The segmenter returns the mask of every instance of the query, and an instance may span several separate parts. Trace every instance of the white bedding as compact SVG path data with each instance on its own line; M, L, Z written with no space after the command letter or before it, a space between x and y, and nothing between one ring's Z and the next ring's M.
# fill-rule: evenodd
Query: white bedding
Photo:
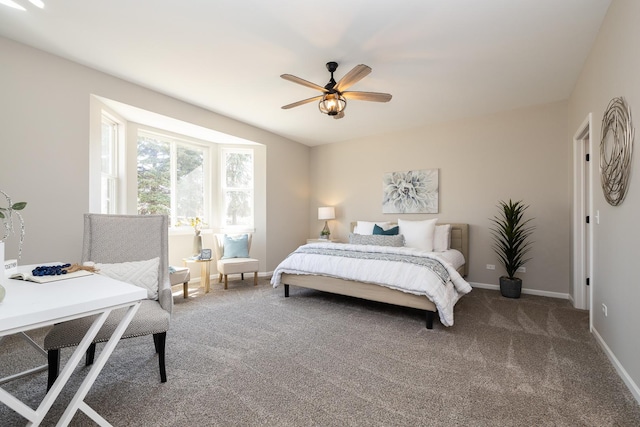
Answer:
M426 296L436 305L442 325L453 326L453 307L461 296L471 291L471 286L460 276L455 267L439 253L425 251L413 248L346 244L340 243L310 243L298 249L324 248L339 251L354 251L372 255L379 254L406 255L430 258L440 261L445 268L450 278L444 285L439 276L431 270L421 265L391 260L363 259L331 255L324 255L294 252L281 262L275 270L271 280L272 286L277 287L281 282L282 273L296 274L325 275L344 279L377 284L409 293Z
M456 270L465 264L465 259L462 253L455 249L451 249L441 252L436 252L437 254L452 265Z

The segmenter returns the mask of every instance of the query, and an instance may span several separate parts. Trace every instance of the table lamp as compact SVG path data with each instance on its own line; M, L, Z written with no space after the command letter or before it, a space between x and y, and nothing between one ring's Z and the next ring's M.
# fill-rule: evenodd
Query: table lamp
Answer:
M330 235L330 231L328 225L328 220L335 219L335 211L334 207L318 207L318 220L325 220L325 224L320 234L320 238L325 239L329 239Z

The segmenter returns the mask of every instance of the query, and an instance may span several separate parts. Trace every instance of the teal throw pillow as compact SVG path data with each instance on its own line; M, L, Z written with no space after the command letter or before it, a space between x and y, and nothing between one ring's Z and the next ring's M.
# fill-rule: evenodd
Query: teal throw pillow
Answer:
M237 258L249 258L248 243L248 234L243 234L245 235L232 237L225 234L224 239L223 254L222 259Z
M396 226L386 230L376 224L373 229L373 235L398 235L399 233L399 226Z

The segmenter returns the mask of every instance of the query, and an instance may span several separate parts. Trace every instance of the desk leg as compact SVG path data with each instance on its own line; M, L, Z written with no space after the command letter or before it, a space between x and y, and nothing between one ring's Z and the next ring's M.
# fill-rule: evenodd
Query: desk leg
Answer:
M71 421L77 410L81 410L101 426L110 426L110 424L100 416L83 401L92 385L109 358L141 304L139 301L128 308L127 312L119 324L116 328L89 372L74 396L72 400L56 426L67 426ZM54 387L58 384L56 380Z
M0 389L0 401L4 403L31 422L27 425L39 425L42 421L67 382L89 346L113 309L108 309L99 314L74 352L68 361L60 374L36 410L32 409L2 389Z

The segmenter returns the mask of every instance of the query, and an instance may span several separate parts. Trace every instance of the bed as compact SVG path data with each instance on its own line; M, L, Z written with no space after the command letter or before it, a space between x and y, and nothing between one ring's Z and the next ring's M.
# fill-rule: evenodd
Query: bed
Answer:
M471 286L462 278L468 274L469 247L468 240L468 224L450 223L450 248L448 252L461 258L456 266L442 257L440 253L411 248L396 248L371 246L357 250L370 251L390 257L408 255L413 258L424 257L439 262L446 271L447 279L440 277L444 291L426 292L433 295L428 296L413 283L413 288L401 290L398 282L409 278L412 282L433 281L429 275L434 273L422 272L422 268L413 264L401 267L387 260L380 277L388 271L395 275L396 279L384 278L387 283L378 283L378 277L374 278L366 271L372 272L376 261L369 259L363 261L359 259L345 259L339 252L351 253L355 246L367 246L342 243L314 243L303 245L285 259L274 271L271 282L274 287L283 284L285 297L289 297L289 286L295 286L423 310L426 312L426 327L431 330L436 312L444 326L453 326L453 307L461 296L471 291ZM364 263L358 267L350 267L348 274L331 270L331 265L353 266L357 263ZM363 269L365 273L361 278L359 274ZM325 256L324 260L312 258Z

